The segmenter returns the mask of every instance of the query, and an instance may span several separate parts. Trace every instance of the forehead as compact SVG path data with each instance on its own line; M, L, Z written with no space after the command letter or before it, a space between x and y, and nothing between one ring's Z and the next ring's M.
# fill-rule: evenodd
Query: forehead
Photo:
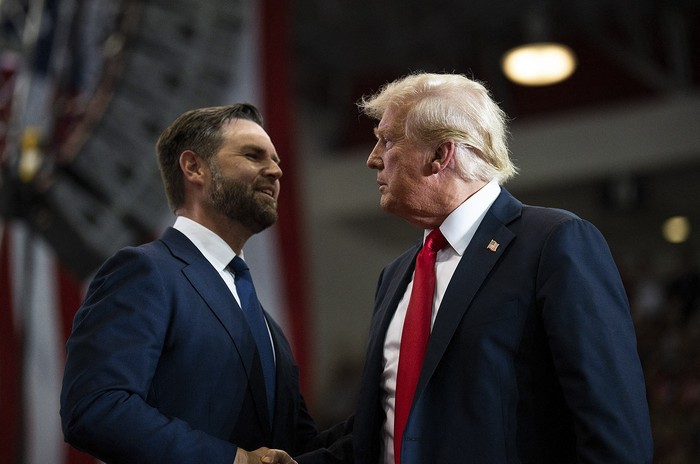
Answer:
M401 116L397 108L393 107L388 107L384 112L375 130L378 135L383 135L389 133L394 133L400 130L402 126L401 125L402 122L400 116Z
M246 139L265 139L271 143L269 136L263 128L255 122L243 119L232 119L222 125L222 133L227 140Z
M251 147L258 151L264 151L276 155L276 150L267 132L259 125L255 122L243 119L234 119L222 125L222 132L224 139L222 149L234 149L244 147Z

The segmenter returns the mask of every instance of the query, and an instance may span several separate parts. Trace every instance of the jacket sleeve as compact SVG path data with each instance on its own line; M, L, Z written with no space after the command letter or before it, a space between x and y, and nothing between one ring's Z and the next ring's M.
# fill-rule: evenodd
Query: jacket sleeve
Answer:
M573 411L577 438L578 463L651 463L653 449L643 373L637 351L635 331L631 320L628 300L619 274L606 242L598 230L588 222L576 218L563 222L552 231L543 249L537 277L537 299L557 374L568 406Z
M300 464L350 464L354 463L353 456L352 430L354 421L354 417L352 416L346 420L318 434L307 446L307 452L295 457L295 460Z
M65 440L74 446L110 463L142 463L199 462L231 464L237 451L235 445L194 429L183 420L166 416L146 401L166 338L172 306L159 267L141 249L132 248L122 251L106 262L91 284L84 303L76 314L72 334L67 344L67 356L61 398L61 417Z

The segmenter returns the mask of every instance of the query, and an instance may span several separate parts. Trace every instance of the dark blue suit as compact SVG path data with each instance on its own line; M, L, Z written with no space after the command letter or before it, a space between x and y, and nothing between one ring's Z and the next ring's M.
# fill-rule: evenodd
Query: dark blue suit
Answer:
M299 389L298 369L294 363L291 350L279 326L266 314L275 346L277 377L275 414L272 428L269 424L263 376L254 341L239 307L218 273L189 240L176 229L168 229L160 240L138 247L124 249L106 262L90 285L85 301L76 315L72 334L67 345L67 361L61 398L61 414L66 441L109 463L232 463L237 446L250 450L263 446L285 449L291 453L299 452L315 433L315 426L307 411Z
M566 211L524 206L504 189L484 218L460 262L447 289L434 324L403 440L402 464L457 462L464 464L588 463L641 464L652 462L652 444L644 380L636 348L636 341L625 291L607 245L597 228ZM374 464L380 462L383 414L381 381L383 348L386 330L411 277L419 246L413 247L384 269L379 280L365 366L353 429L355 463ZM487 247L492 239L499 244L494 252Z

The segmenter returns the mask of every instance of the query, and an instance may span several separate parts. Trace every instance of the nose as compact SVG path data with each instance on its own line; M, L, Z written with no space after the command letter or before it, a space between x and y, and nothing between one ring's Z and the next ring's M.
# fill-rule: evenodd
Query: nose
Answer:
M383 168L383 162L379 153L376 145L368 157L366 164L367 164L368 168L380 170Z
M264 175L273 179L273 180L277 180L282 177L283 173L283 172L279 164L271 160L268 166L265 171Z

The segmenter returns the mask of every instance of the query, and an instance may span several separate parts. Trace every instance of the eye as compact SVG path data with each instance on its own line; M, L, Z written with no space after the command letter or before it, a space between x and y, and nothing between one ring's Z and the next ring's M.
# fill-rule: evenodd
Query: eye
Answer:
M392 141L384 136L378 135L380 136L377 136L378 143L386 148L390 148L393 144Z

